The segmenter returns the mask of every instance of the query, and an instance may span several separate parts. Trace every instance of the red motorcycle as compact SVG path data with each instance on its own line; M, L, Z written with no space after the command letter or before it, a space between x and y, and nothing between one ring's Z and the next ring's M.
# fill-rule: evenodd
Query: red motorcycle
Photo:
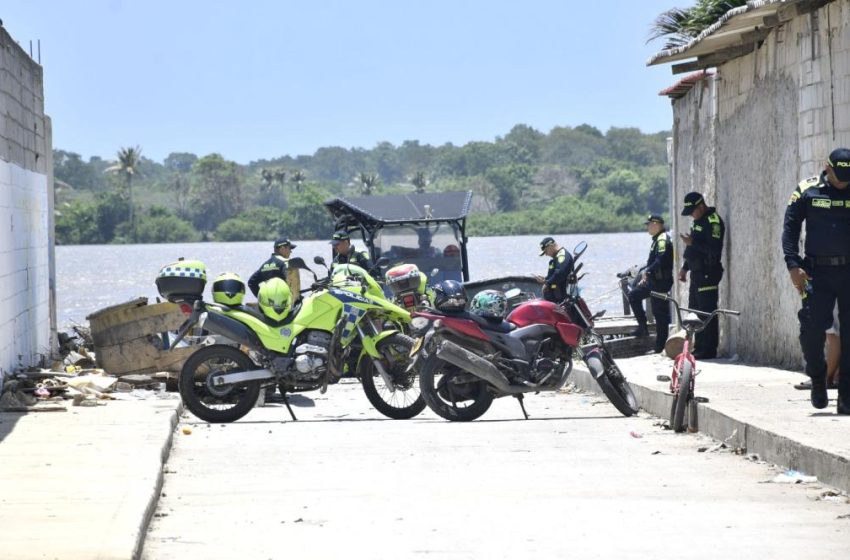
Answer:
M583 276L577 275L583 264L578 264L568 278L566 299L559 304L539 299L519 304L503 321L484 318L463 309L464 296L457 294L438 294L437 309L414 312L411 324L417 339L411 351L411 367L419 370L421 394L428 405L439 416L452 421L471 421L483 415L491 406L493 399L509 395L518 398L524 417L528 418L523 402L523 395L530 392L557 391L565 385L571 372L574 355L583 360L605 395L624 416L631 416L638 411L637 399L622 373L605 347L602 337L593 330L594 320L605 312L592 315L578 289L578 283ZM588 247L583 241L573 250L574 264Z

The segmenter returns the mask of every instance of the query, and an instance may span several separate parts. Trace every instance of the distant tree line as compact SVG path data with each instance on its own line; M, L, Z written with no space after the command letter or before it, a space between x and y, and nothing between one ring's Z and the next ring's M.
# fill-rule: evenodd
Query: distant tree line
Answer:
M604 133L592 126L556 127L546 134L521 123L491 142L478 141L460 145L431 146L408 140L397 146L384 141L371 149L332 147L319 148L313 155L288 156L241 165L215 154L172 153L160 163L144 157L141 147L119 149L113 161L94 156L85 161L78 153L54 150L57 242L65 244L192 241L199 240L265 240L284 234L296 239L325 238L331 233L332 222L322 203L330 197L438 191L471 190L475 193L469 231L474 235L619 231L638 229L647 213L664 213L667 199L666 131L648 135L634 128L612 128Z

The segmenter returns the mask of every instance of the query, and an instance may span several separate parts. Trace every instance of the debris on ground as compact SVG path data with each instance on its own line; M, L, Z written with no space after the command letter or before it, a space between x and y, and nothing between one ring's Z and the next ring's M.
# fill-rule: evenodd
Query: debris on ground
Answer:
M814 483L818 480L816 476L808 475L792 469L789 469L770 480L762 481L765 483L797 484L805 484Z

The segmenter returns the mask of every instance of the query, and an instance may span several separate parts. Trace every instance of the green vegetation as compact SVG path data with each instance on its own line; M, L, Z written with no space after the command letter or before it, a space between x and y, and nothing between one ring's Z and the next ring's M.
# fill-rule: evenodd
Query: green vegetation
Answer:
M94 156L85 162L77 153L54 150L58 243L66 244L139 242L144 243L208 240L239 241L272 239L283 234L295 239L326 238L333 226L322 202L333 196L356 196L437 191L471 190L475 193L470 221L471 235L494 235L623 231L640 229L647 213L664 213L667 199L666 132L645 135L635 128L612 128L604 133L592 126L556 127L547 134L521 124L491 142L471 142L462 146L430 146L407 140L397 147L385 141L370 149L331 147L321 148L311 156L283 157L240 165L214 153L202 157L189 153L171 153L161 164L141 156L141 148L122 148L113 163Z
M713 24L730 10L747 4L747 0L697 0L693 7L684 9L680 8L673 8L660 14L652 26L649 41L665 37L667 38L664 49L668 49L686 45Z

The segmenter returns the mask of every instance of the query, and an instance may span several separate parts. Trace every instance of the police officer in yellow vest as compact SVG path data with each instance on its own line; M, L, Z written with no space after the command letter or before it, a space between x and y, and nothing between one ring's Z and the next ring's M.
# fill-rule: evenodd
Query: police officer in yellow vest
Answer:
M538 275L536 277L537 281L543 285L543 299L557 303L562 302L566 296L566 286L568 275L573 269L573 258L566 249L559 246L552 237L545 237L540 243L540 247L541 251L540 256L547 255L550 259L546 279Z
M256 298L261 283L266 281L274 277L278 277L286 281L288 280L287 273L287 262L291 255L291 250L297 247L288 238L283 237L276 240L274 244L274 251L270 257L261 265L259 269L252 274L248 282L248 287ZM297 294L297 289L293 294Z
M725 225L715 208L707 206L702 195L697 192L691 192L685 196L682 216L692 216L693 223L689 234L679 234L686 246L683 256L685 262L679 274L679 281L685 282L689 271L691 276L688 307L709 313L717 309L719 284L724 272L721 262L725 233ZM698 359L712 359L716 357L719 335L718 321L715 317L705 329L696 335L694 356Z
M670 320L670 308L667 301L649 297L651 291L666 293L671 289L673 282L673 249L671 239L665 230L664 219L658 215L650 215L645 223L648 233L653 237L648 259L636 287L629 292L628 299L638 324L638 329L631 334L635 336L648 336L646 313L642 303L644 299L650 298L656 328L655 352L662 352L667 339Z
M826 367L824 356L825 331L833 324L833 310L837 300L841 346L838 392L837 414L850 415L850 328L842 324L850 315L850 187L850 149L837 148L830 155L822 175L802 181L791 195L785 214L782 243L786 263L792 283L802 298L802 305L798 315L800 326L800 341L805 361L805 372L811 379L811 404L819 410L828 406ZM806 229L805 258L799 255L799 242L803 221Z

